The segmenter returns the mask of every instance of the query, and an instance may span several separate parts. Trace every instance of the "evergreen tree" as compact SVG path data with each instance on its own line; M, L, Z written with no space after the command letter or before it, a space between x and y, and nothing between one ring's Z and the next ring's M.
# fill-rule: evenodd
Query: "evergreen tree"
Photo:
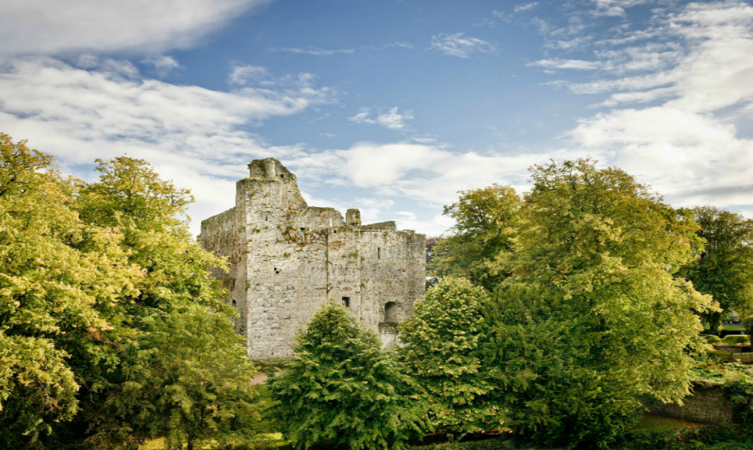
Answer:
M306 329L299 334L294 350L295 358L281 376L273 378L269 386L272 397L277 403L270 413L281 427L284 435L299 449L307 448L315 444L325 444L335 447L343 445L355 450L383 448L388 449L402 449L409 438L420 436L426 426L424 410L405 371L391 355L381 350L378 335L359 326L343 307L327 303L316 313Z
M414 312L400 327L400 339L406 345L398 350L417 386L421 386L424 402L429 406L429 416L433 429L460 435L494 429L504 429L505 415L496 404L490 401L494 387L482 362L479 350L480 342L488 331L482 313L482 304L486 301L487 293L483 288L474 286L465 279L445 278L427 292L423 299L414 304Z

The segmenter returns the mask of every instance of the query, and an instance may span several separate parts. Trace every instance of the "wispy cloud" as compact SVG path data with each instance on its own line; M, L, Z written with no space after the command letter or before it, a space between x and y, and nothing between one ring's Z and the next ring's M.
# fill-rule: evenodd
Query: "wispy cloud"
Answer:
M0 3L0 54L54 54L76 52L141 51L152 54L175 48L185 48L193 45L205 36L244 12L268 2L270 0L134 0L114 2L97 0L71 0L67 1L49 0L5 0Z
M601 64L598 62L593 61L577 60L551 59L546 59L527 64L527 66L539 67L547 69L560 69L583 70L594 70L600 68Z
M152 55L142 61L145 64L152 66L157 73L160 77L164 77L168 75L171 71L182 68L181 66L173 57L162 55Z
M271 48L268 50L279 52L285 52L318 56L332 56L338 54L351 54L355 53L356 49L355 48L339 49L331 49L305 48L307 49L299 48Z
M508 12L500 10L492 10L489 17L484 18L479 22L472 25L476 27L483 26L493 28L497 25L497 21L500 20L504 22L511 22L518 15L525 12L535 10L540 6L539 2L532 2L516 5L514 6L512 11Z
M594 12L595 15L612 16L623 16L626 14L625 9L629 8L652 1L653 0L592 0L596 8Z
M513 12L516 14L523 12L532 10L537 8L540 6L538 2L531 2L531 3L516 5L514 8Z
M383 108L372 120L371 116L371 112L370 108L361 108L360 112L349 118L348 120L356 123L365 124L377 124L391 129L398 130L404 129L408 125L404 122L407 120L413 119L413 114L411 110L401 112L400 114L398 106L384 110Z
M577 127L568 134L582 149L608 151L608 161L639 175L677 204L713 203L718 206L753 209L753 193L749 188L753 173L753 140L741 134L738 128L750 120L753 109L753 61L749 57L753 52L753 6L741 1L692 3L673 12L655 10L650 27L643 30L627 31L617 40L610 38L597 42L594 64L600 67L602 77L585 82L560 81L574 93L607 96L600 106L608 108L592 116L581 118ZM602 2L602 7L629 7L636 2Z
M448 34L440 34L432 37L431 45L430 49L441 52L448 55L464 58L468 58L475 53L483 53L492 52L496 50L495 46L488 42L475 37L467 36L463 33Z

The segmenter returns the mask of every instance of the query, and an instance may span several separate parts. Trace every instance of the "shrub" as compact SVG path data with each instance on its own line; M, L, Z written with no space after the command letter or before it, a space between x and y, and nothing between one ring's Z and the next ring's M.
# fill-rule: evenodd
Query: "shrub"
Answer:
M717 344L723 341L722 340L720 337L719 337L715 335L708 335L707 334L706 339L709 344Z
M749 339L749 336L745 335L728 335L721 341L727 344L735 345L738 344L742 344L746 343Z
M322 307L311 320L306 331L300 333L294 351L295 358L281 376L272 378L269 389L272 399L278 403L270 410L270 416L279 423L280 431L299 449L308 448L316 444L322 444L332 448L346 446L353 450L366 449L402 449L409 438L420 436L427 425L423 404L415 399L412 383L401 365L389 354L381 350L378 335L359 326L343 307L330 304Z

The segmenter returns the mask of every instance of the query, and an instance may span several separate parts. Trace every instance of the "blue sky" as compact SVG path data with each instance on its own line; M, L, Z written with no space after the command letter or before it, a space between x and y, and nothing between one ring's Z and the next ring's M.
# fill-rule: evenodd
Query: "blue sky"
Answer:
M64 171L91 181L93 160L126 154L148 160L166 178L191 189L197 201L190 210L195 233L201 220L233 206L235 181L245 176L248 161L274 155L298 175L299 184L311 206L360 207L364 221L396 220L399 226L436 236L452 225L440 207L457 199L457 191L499 183L525 190L530 165L588 156L624 169L659 192L674 206L710 204L753 216L753 4L749 1L692 2L672 0L477 1L399 0L132 0L124 3L95 0L4 0L0 8L0 131L56 156Z

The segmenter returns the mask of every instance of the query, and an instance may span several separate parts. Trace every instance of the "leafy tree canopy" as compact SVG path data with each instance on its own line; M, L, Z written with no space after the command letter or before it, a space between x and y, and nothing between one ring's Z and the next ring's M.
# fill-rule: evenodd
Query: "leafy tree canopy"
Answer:
M753 314L753 246L753 220L745 219L741 215L709 206L704 206L688 210L700 227L696 234L706 242L700 257L692 261L686 266L684 274L699 292L711 295L720 305L722 311L710 311L702 316L712 330L719 333L722 322L731 311L735 311L743 317Z
M270 412L282 428L283 434L298 448L307 448L315 444L345 445L354 450L382 448L395 449L406 448L405 442L411 437L421 435L426 425L423 409L404 370L391 355L381 350L378 335L363 328L341 306L326 304L314 315L306 330L300 333L294 351L295 359L281 376L273 379L269 387L273 399L278 403Z
M222 303L224 292L208 271L224 264L192 242L183 216L189 194L160 179L144 161L124 157L98 163L102 179L93 185L59 175L52 156L27 148L24 141L14 143L9 136L0 133L0 448L127 447L139 443L119 438L118 430L128 429L131 436L142 440L151 432L167 433L166 428L157 429L130 413L137 408L146 413L168 395L163 391L184 389L183 405L202 405L188 408L185 416L170 422L169 434L193 437L196 420L208 429L226 430L226 424L244 422L242 405L254 402L248 392L228 384L217 387L216 379L232 368L240 384L253 374L243 349L231 335L233 326ZM206 339L204 346L193 344L191 353L167 337L189 341L191 336ZM216 412L212 420L195 418L209 409ZM116 436L106 443L105 436Z
M37 441L40 436L50 432L54 423L70 419L78 410L79 402L75 395L84 381L79 377L83 371L72 366L70 359L80 357L92 362L107 359L107 336L118 325L120 317L106 313L116 309L122 300L136 294L135 285L141 277L141 271L127 263L126 255L117 243L123 238L116 230L91 227L82 222L70 207L77 180L63 178L55 168L52 157L28 148L23 141L15 143L6 134L0 134L0 342L0 441L11 447L20 447Z
M691 284L673 275L696 255L702 241L695 234L697 226L689 217L672 209L647 188L619 169L597 169L589 159L532 167L533 188L525 197L514 249L496 261L511 274L495 292L486 313L493 330L485 350L498 385L501 405L510 413L510 425L544 445L577 445L605 448L641 412L641 398L646 397L666 401L680 401L688 392L694 352L704 348L697 333L702 329L697 314L716 309L711 298L695 291Z
M450 236L437 242L432 249L433 256L428 267L438 277L452 276L465 278L490 290L509 274L500 271L500 266L493 263L499 256L512 250L515 236L519 228L518 224L521 204L520 198L510 186L495 185L490 187L460 192L461 196L458 201L444 208L444 214L453 218L456 223Z

